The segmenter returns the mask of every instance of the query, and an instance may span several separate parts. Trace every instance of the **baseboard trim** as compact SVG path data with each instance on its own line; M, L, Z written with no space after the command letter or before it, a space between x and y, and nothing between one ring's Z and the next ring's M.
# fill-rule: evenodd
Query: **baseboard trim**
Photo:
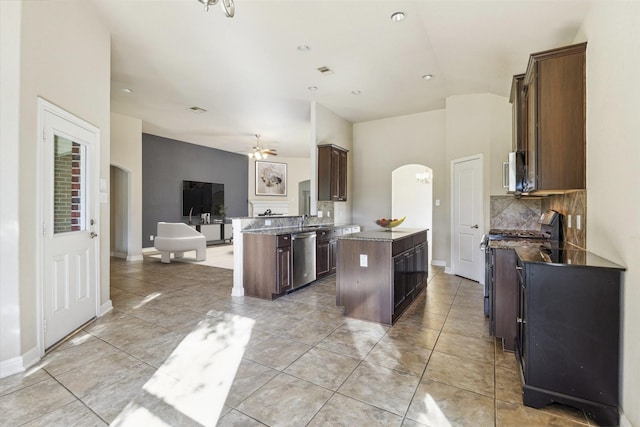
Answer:
M159 253L159 251L154 247L148 247L146 248L142 248L142 253L145 254Z
M0 378L4 378L24 371L28 368L36 363L40 360L40 352L38 348L34 347L21 356L19 356L0 362Z
M446 261L444 260L440 260L432 259L431 264L435 266L440 266L445 267L446 265Z
M620 419L619 421L620 427L633 427L633 426L630 421L624 414L621 410L620 413Z
M110 255L112 257L123 259L126 259L127 257L126 253L119 252L113 251L112 251Z
M129 262L134 262L143 261L144 259L143 255L131 255L126 257L126 261Z
M452 269L450 268L452 267L445 267L444 273L449 274L453 275L454 274Z
M109 300L100 306L100 310L99 317L102 317L113 309L112 301L110 300Z

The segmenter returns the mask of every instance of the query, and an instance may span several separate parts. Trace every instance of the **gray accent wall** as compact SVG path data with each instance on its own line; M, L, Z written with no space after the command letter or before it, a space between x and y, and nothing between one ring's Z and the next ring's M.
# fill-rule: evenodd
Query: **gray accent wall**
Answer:
M157 221L182 222L182 181L186 180L221 183L225 186L225 205L227 209L227 217L243 217L248 215L248 160L247 156L142 133L142 239L143 247L152 247L153 243L148 236L156 235Z

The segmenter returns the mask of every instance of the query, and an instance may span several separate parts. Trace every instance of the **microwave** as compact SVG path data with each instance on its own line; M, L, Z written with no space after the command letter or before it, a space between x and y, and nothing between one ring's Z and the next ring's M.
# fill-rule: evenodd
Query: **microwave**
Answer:
M508 156L508 161L503 163L503 186L507 191L509 193L520 193L524 191L525 183L525 151L517 151L515 152L510 152Z

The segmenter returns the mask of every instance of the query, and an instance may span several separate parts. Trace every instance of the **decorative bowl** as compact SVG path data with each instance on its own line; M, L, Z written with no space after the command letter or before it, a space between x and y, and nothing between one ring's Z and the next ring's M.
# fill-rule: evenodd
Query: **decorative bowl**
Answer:
M384 218L378 219L374 222L381 227L386 229L390 229L395 227L401 224L406 218L406 216L399 219L388 219Z

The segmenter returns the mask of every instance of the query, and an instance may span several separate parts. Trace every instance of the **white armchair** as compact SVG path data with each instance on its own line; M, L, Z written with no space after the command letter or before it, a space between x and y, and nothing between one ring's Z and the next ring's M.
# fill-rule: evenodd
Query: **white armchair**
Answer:
M196 261L202 261L206 260L206 240L205 236L186 224L182 223L176 223L158 222L157 227L157 234L154 243L155 248L161 253L161 261L164 263L170 263L170 256L172 251L174 254L174 259L182 258L185 251L196 250Z

